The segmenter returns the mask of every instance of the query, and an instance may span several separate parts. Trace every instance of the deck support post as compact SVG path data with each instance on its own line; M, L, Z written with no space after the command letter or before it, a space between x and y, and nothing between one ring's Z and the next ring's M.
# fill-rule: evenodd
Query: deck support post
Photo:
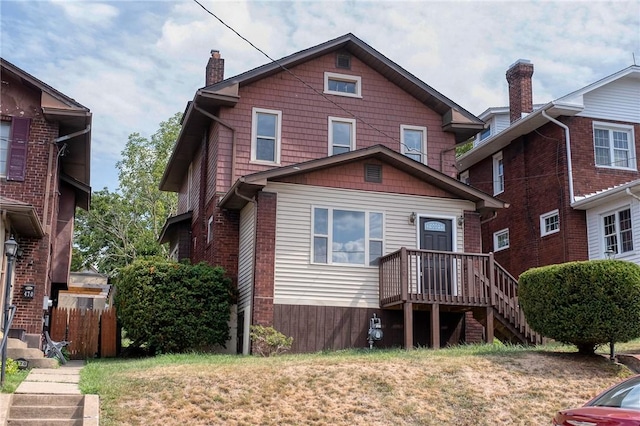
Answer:
M406 350L410 350L413 349L413 307L411 302L406 302L403 304L404 324L404 345Z
M440 311L439 304L431 304L431 349L440 349Z
M485 342L490 344L493 343L494 337L494 307L490 306L486 308L486 327Z

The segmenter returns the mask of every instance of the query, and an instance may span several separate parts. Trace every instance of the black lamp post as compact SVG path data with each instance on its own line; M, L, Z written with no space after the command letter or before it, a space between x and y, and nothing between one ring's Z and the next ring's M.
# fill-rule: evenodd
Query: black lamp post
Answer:
M5 276L5 297L3 307L3 340L0 376L0 385L4 385L7 355L8 335L8 327L10 307L11 280L14 260L18 249L18 244L11 235L10 239L5 241L4 244L5 254L7 258L7 268Z

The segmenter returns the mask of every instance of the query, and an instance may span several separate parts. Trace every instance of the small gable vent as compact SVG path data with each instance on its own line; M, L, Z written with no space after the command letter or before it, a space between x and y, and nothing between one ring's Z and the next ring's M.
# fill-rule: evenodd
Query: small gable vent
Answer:
M365 174L364 178L366 182L378 183L382 183L382 166L379 164L365 164Z
M347 54L341 53L343 54L337 54L336 59L336 67L338 68L347 69L351 69L351 56Z

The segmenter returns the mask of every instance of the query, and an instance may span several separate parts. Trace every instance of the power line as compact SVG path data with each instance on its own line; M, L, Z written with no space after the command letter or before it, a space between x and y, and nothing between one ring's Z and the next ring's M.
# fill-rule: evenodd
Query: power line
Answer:
M192 0L197 4L207 13L213 17L256 50L266 57L273 63L292 76L297 80L316 94L320 96L330 103L383 136L403 146L411 152L419 153L426 157L427 153L408 146L401 141L389 135L347 109L341 105L340 105L312 86L283 65L278 60L274 59L258 47L215 14L208 9L201 3L197 0Z

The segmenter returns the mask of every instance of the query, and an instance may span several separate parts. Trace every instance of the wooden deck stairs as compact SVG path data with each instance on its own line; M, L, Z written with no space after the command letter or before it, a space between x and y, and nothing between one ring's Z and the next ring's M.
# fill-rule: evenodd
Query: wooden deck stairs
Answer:
M427 305L431 312L431 325L432 347L439 347L439 312L447 310L452 311L472 311L475 319L485 327L485 341L492 342L494 337L506 342L524 344L542 344L542 336L531 329L518 302L518 281L495 261L492 254L476 254L422 250L415 250L403 248L380 258L380 308L403 309L405 326L405 347L412 347L412 312L415 305Z

